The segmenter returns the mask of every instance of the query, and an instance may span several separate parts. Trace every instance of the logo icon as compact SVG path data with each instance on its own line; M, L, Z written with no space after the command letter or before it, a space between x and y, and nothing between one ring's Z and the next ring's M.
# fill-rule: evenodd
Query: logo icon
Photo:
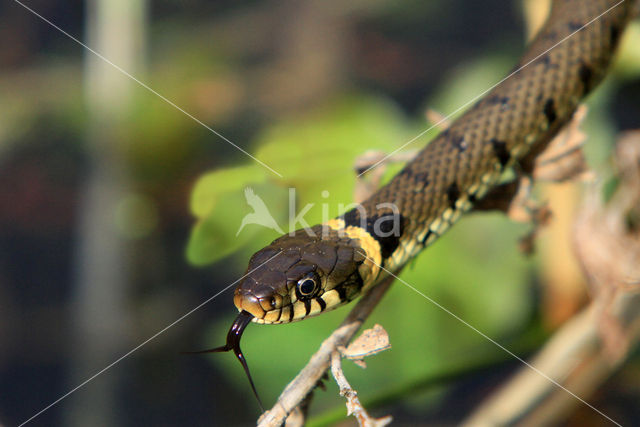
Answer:
M252 188L246 187L244 192L247 204L253 208L253 212L245 215L236 234L237 237L239 234L246 225L253 224L259 225L276 231L283 235L284 233L271 214L264 202L259 196L255 194Z

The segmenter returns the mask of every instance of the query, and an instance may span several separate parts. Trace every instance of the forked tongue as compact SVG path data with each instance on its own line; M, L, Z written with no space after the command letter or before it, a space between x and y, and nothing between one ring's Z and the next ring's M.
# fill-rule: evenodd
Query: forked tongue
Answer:
M250 323L254 316L248 312L243 310L239 314L233 323L227 335L226 345L211 349L193 352L189 352L188 354L198 354L224 352L233 350L237 358L243 366L255 396L263 412L265 411L249 371L248 365L239 345L242 334L247 325Z

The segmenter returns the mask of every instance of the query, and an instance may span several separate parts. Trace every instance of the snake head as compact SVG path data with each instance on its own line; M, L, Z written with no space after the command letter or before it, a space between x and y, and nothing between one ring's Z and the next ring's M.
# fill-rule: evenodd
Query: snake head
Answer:
M255 323L272 324L289 323L333 309L350 301L359 295L365 285L369 284L377 265L370 258L380 254L375 254L376 248L370 245L376 242L362 229L358 227L344 228L344 224L340 219L328 224L305 230L299 230L281 237L253 255L249 263L247 275L235 290L234 302L239 311L245 311L252 314Z
M347 303L356 297L369 285L373 283L379 271L380 257L380 245L361 227L345 226L344 221L339 219L307 230L301 230L282 236L252 256L246 274L234 292L234 302L240 313L230 328L225 346L195 353L208 353L233 351L244 369L259 404L263 408L243 353L240 348L240 339L245 328L251 322L266 324L288 323L321 313Z

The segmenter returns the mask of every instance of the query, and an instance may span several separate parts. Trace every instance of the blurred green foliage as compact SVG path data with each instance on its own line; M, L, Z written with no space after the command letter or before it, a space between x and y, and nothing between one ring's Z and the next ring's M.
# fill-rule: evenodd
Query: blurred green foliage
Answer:
M243 215L251 212L244 199L243 192L244 187L252 187L263 200L273 216L284 230L289 229L289 188L295 188L296 214L307 204L313 205L304 218L311 226L322 221L322 203L329 208L330 218L339 215L338 204L351 204L354 184L353 160L368 149L391 150L398 141L406 140L410 135L410 129L398 111L387 102L365 97L349 96L330 103L303 117L292 117L265 130L257 139L255 156L284 176L281 180L261 165L249 159L245 165L210 172L199 179L194 188L191 200L191 211L198 220L193 229L187 251L188 260L197 265L207 264L243 248L247 251L255 251L278 234L256 225L249 225L235 238ZM323 197L323 191L328 191L328 197Z

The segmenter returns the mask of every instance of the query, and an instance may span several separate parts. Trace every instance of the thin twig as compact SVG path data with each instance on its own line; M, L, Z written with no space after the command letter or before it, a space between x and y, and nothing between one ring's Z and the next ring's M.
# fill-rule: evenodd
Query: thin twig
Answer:
M258 421L259 427L276 427L282 425L288 415L315 387L318 382L329 368L331 361L331 355L340 346L345 346L357 332L376 306L390 286L393 281L393 277L389 276L364 295L341 324L328 338L324 340L319 349L310 359L308 363L286 387L281 394L276 403L271 409L264 413Z
M347 399L347 411L348 415L354 415L358 422L359 426L364 427L384 427L392 421L392 416L387 416L378 419L371 417L361 403L357 395L357 391L352 388L342 370L341 363L341 356L340 352L336 350L331 354L331 371L340 389L340 394Z

